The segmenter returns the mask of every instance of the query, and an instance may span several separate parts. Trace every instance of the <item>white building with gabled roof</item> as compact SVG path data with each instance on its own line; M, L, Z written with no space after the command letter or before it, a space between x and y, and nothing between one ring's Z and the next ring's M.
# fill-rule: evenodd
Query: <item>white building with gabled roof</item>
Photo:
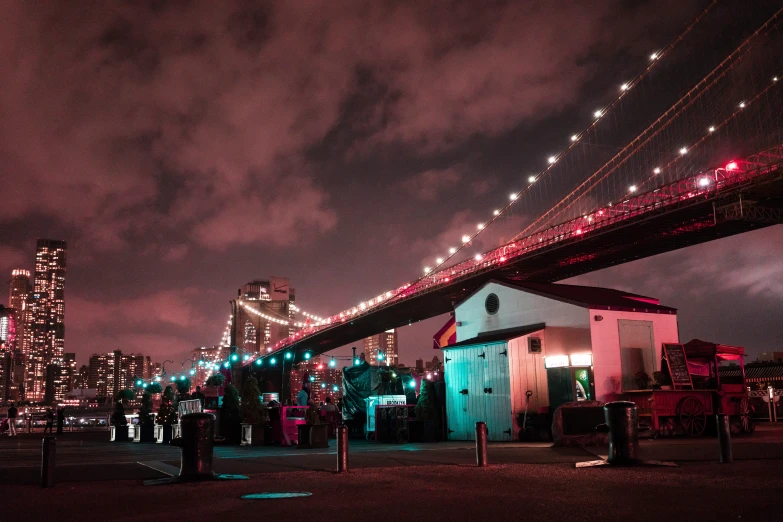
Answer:
M490 440L517 440L520 427L518 421L527 406L529 412L553 408L566 402L582 400L611 401L624 390L636 388L635 377L640 371L649 375L660 370L662 343L679 343L676 309L660 305L657 299L606 288L491 280L455 306L457 343L444 349L448 434L452 440L473 440L476 421L486 421Z

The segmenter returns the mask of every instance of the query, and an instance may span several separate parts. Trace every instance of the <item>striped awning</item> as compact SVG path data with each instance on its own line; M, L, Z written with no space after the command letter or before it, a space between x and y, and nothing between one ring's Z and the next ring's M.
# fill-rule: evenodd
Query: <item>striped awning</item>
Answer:
M756 382L779 381L783 381L783 364L770 364L770 365L747 367L745 369L746 382ZM721 376L730 377L740 377L741 373L739 368L727 368L720 371Z

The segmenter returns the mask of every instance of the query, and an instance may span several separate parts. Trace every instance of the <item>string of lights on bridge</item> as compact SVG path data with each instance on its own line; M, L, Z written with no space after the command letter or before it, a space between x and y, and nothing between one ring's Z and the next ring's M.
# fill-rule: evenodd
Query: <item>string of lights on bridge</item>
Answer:
M387 302L400 295L407 295L409 288L432 274L473 240L507 210L542 177L550 173L553 166L578 143L583 136L597 125L620 101L635 86L670 52L683 37L716 2L712 2L708 8L673 42L666 47L649 55L649 65L643 72L633 79L620 85L618 97L610 104L594 112L592 121L583 132L570 135L569 144L561 153L547 157L547 166L537 175L531 175L528 179L528 187L509 195L510 202L504 207L493 212L493 217L486 222L477 224L477 231L471 234L463 234L461 245L449 248L447 255L435 259L435 268L425 267L425 275L412 282L382 293L377 296L332 316L325 318L305 313L298 308L294 308L317 323L302 325L303 330L295 333L289 338L279 342L268 350L273 351L327 326L344 322L369 309ZM682 146L676 152L674 159L653 169L653 176L659 175L692 150L727 123L727 121L707 127L705 137L690 146ZM507 259L503 256L491 259L484 259L488 254L477 253L473 258L477 266L487 262L503 262ZM255 310L250 311L279 324L289 324L286 320L273 318ZM585 216L585 223L590 224L606 213L598 210L595 215ZM696 186L706 188L711 182L708 177L697 178ZM746 108L753 100L739 102L737 106L738 112ZM642 184L633 184L628 187L629 194L635 194ZM729 162L723 170L731 171L737 167L736 162ZM272 354L266 354L255 359L255 364L263 365L263 358ZM268 358L270 364L274 365L277 361L276 354ZM778 83L778 75L772 78L772 84ZM583 232L581 228L574 231L578 236ZM448 283L449 276L438 280ZM461 267L467 261L450 268ZM545 241L542 235L537 241ZM610 202L607 207L613 207Z
M460 245L450 247L447 254L436 258L434 267L426 266L422 270L424 277L441 267L475 240L480 234L512 208L519 198L530 190L535 183L550 173L556 163L577 146L582 137L596 127L602 118L611 112L633 88L647 76L676 46L684 37L716 4L718 0L713 0L675 40L665 47L650 54L647 66L642 72L632 79L623 83L619 87L619 93L613 102L602 108L596 109L593 113L593 119L584 130L578 133L572 134L566 147L558 153L550 155L546 158L546 166L537 174L531 174L527 179L528 186L518 191L510 193L508 203L492 212L492 217L485 222L478 223L476 231L462 235ZM475 261L480 262L483 258L482 253L477 253L473 256Z

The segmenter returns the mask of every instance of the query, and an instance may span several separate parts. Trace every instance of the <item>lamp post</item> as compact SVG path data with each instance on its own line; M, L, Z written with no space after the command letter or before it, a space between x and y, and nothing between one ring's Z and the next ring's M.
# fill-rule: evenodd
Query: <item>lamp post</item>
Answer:
M166 379L165 378L167 374L165 370L165 365L167 362L174 363L174 361L170 360L164 360L162 364L162 379Z

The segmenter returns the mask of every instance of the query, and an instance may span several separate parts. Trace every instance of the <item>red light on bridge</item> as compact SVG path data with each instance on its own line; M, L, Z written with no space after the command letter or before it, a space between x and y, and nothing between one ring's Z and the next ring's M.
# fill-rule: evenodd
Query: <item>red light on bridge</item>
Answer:
M577 229L576 232L577 235L581 235L582 234L582 230L581 229Z
M506 257L505 256L501 256L499 259L500 262L504 262L506 261Z
M726 170L729 171L737 170L738 169L738 165L737 162L732 161L726 165Z
M449 282L450 279L447 277L445 278L444 279L445 282Z

